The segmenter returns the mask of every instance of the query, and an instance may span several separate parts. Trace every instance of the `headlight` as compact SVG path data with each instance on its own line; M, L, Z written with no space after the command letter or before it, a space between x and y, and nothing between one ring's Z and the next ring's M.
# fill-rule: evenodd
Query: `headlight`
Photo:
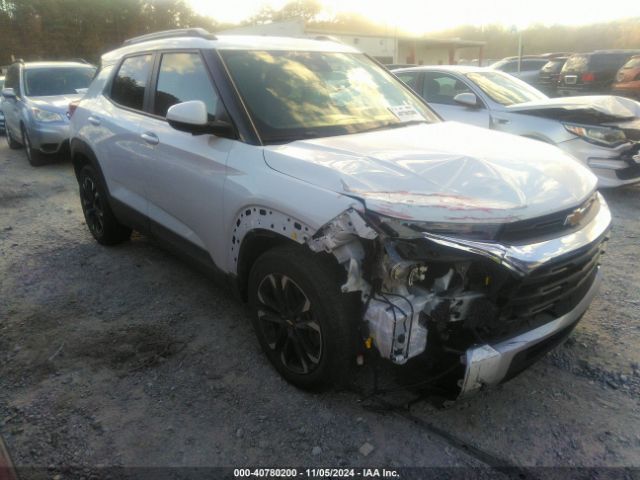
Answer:
M413 222L394 219L387 217L378 217L379 222L392 230L387 232L394 236L398 236L405 239L418 238L422 238L424 232L434 234L480 241L490 241L495 240L502 227L502 224L484 223L459 223L437 222Z
M410 224L408 226L415 231L424 232L446 236L457 237L472 240L485 240L489 241L495 239L502 225L498 224L484 223L477 224L453 223L423 222Z
M587 126L574 124L565 123L564 126L570 132L592 143L609 147L614 147L624 143L627 141L625 133L621 130L616 128Z
M32 111L36 120L42 122L51 122L62 121L63 117L59 113L43 110L37 108L33 108Z

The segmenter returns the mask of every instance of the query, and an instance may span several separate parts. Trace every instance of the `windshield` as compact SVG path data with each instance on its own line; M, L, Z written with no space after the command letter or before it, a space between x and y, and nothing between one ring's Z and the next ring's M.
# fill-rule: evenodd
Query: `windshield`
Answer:
M495 72L476 72L465 75L472 81L488 96L494 101L506 106L527 102L547 99L548 97L536 89L523 82L508 75Z
M77 90L87 88L93 78L95 72L95 68L89 67L57 67L53 68L35 68L26 70L24 79L25 83L25 94L28 96L51 96L73 94L78 94Z
M355 133L378 128L388 128L414 122L435 122L439 119L397 79L362 54L330 52L226 50L220 52L256 126L264 143L280 143L301 139Z

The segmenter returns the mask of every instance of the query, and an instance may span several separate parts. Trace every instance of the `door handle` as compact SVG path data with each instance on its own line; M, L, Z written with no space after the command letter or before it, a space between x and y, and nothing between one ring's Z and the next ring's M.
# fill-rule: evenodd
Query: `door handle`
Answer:
M89 123L90 123L95 126L99 126L101 124L101 120L97 117L93 116L89 116L88 119Z
M157 145L159 142L157 135L151 132L146 132L141 134L141 138L147 143L151 145Z
M499 124L507 124L511 122L508 119L496 117L493 117L493 119L494 123Z

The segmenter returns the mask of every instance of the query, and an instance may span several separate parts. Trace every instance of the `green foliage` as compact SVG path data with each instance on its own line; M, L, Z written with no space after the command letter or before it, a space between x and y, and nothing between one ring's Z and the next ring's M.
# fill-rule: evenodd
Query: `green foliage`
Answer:
M101 54L121 44L126 38L150 32L174 28L201 27L212 30L218 26L212 19L195 14L184 0L0 0L0 65L10 64L12 56L26 60L83 58L92 62L98 62Z

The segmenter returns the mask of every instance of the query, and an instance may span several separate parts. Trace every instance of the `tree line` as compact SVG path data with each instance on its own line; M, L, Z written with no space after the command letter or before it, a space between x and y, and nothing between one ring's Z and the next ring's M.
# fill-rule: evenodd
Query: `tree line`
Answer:
M220 28L220 24L210 18L197 15L184 0L0 0L0 66L12 62L12 57L26 60L52 60L81 58L94 63L98 61L101 54L122 44L125 39L150 32L175 28L202 27L212 31Z
M202 27L213 32L234 26L194 13L187 0L0 0L0 65L7 65L13 58L54 60L80 58L94 63L98 62L101 54L122 44L125 39L146 33L175 28ZM640 18L622 20L585 26L535 25L523 30L524 53L537 53L557 51L581 52L607 48L640 48ZM346 31L385 35L399 33L387 25L375 24L361 15L344 13L329 17L318 0L292 0L279 9L263 7L242 24L260 24L297 18L302 19L315 28L324 28L331 31ZM516 54L517 37L510 28L500 25L466 26L428 34L434 37L457 37L488 42L483 55L488 58L499 58Z

